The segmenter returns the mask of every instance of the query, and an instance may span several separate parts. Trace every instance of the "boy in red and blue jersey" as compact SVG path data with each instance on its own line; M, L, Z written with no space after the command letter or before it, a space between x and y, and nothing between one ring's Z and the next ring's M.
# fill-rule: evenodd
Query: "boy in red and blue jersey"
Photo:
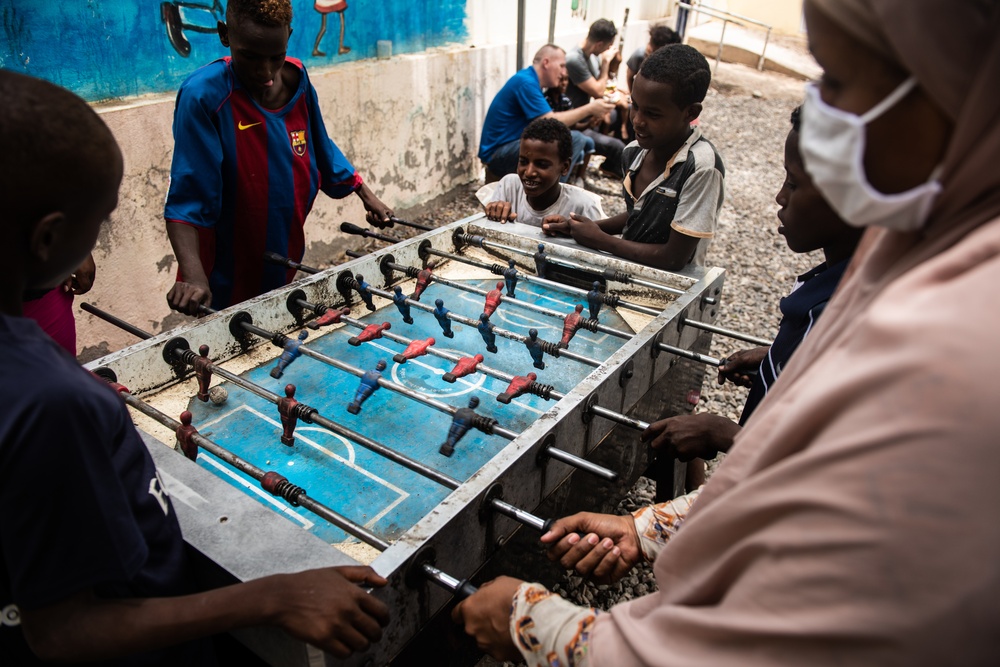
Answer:
M168 234L179 264L178 279L166 297L171 308L195 315L200 304L222 308L287 284L296 271L263 263L266 250L301 261L304 251L304 222L320 189L334 199L357 193L365 207L369 224L388 226L393 212L373 194L352 165L327 134L315 91L300 60L285 57L293 17L289 0L230 0L225 22L218 25L220 40L232 53L195 71L178 91L174 120L175 147L165 214Z

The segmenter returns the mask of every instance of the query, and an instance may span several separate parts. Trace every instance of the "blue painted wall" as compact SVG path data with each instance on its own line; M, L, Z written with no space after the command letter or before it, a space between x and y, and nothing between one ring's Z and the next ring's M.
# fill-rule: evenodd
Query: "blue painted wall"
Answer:
M211 29L224 14L225 0L186 0L182 3L151 0L76 0L67 3L48 0L0 0L0 66L53 81L92 101L125 98L143 94L176 90L185 77L198 67L227 53L214 32L202 33L190 25ZM392 40L393 54L417 52L466 39L466 0L348 0L343 16L345 21L344 44L351 52L338 55L340 13L327 13L327 30L319 49L327 55L312 56L322 17L311 0L292 0L294 19L288 55L301 59L312 69L375 56L377 40ZM175 40L170 40L167 25L172 19L190 26L174 32Z

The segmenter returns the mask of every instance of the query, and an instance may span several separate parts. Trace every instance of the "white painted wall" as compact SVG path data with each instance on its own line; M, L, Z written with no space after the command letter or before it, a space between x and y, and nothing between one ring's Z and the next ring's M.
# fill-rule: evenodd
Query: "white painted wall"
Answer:
M482 167L476 157L483 118L495 93L516 70L516 0L469 0L469 43L385 60L364 60L310 73L319 95L328 131L383 201L399 210L423 203L477 178ZM176 264L161 220L171 160L173 96L139 99L128 105L97 109L116 135L124 154L126 170L118 208L102 231L95 253L98 273L94 289L82 298L153 333L172 328L186 319L166 309L165 295L175 278ZM350 244L337 228L344 219L363 225L363 210L357 197L334 201L321 194L307 223L305 264L324 264ZM567 48L581 41L589 24L604 13L619 26L626 3L647 11L646 3L618 0L590 0L587 19L570 16L570 0L559 0L556 42ZM79 350L90 359L136 342L132 336L85 313L77 311ZM527 1L525 64L547 39L550 3L540 0ZM626 32L626 52L646 42L647 22L632 17Z

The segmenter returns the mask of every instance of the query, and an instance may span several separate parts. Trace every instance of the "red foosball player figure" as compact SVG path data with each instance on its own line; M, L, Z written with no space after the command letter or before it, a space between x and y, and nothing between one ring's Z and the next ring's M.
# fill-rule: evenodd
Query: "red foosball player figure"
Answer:
M504 286L504 282L498 281L495 289L489 291L486 296L484 310L483 312L488 315L492 316L501 302L503 297L502 295Z
M419 301L421 295L425 290L433 279L432 269L437 265L434 262L430 263L423 269L418 272L415 289L411 298L416 301Z
M580 326L580 321L585 318L581 315L584 306L577 304L574 311L565 316L562 339L558 344L560 348L568 348L569 343L576 333Z
M391 325L388 321L381 324L372 324L367 326L358 336L352 337L347 342L353 346L360 346L361 343L376 339L381 338L384 331L391 329Z
M285 388L285 398L278 398L277 405L283 429L283 433L280 439L282 443L287 446L294 446L294 431L298 418L295 409L298 403L294 396L296 389L295 385L291 384L287 384Z
M198 452L198 446L194 441L192 437L198 433L196 428L191 425L193 414L189 411L185 410L180 415L180 419L181 425L177 427L175 432L178 445L185 456L195 462ZM202 348L207 347L203 345Z
M515 376L511 381L505 392L497 395L497 400L502 403L508 404L514 399L526 393L530 385L537 380L537 375L530 371L527 376Z
M402 353L394 355L393 360L397 363L402 364L409 360L426 354L429 347L435 344L436 340L432 337L425 340L413 340Z
M462 357L451 371L443 374L442 379L447 382L454 383L457 379L476 372L478 366L484 359L483 354L477 354L473 357Z
M203 402L206 402L210 399L208 394L212 376L211 361L208 356L209 352L209 346L204 344L199 347L199 356L193 361L193 369L198 381L198 387L197 398Z
M308 327L314 330L324 326L340 323L343 316L351 313L350 308L346 307L342 309L330 308L319 317L311 322L307 323Z

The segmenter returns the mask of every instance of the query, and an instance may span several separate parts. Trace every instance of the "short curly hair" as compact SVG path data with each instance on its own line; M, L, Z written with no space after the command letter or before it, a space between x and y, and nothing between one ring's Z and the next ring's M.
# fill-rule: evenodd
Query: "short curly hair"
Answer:
M791 113L790 117L790 121L793 129L792 131L798 133L801 131L801 106L797 106Z
M670 85L673 90L673 102L681 109L703 101L711 81L711 70L705 57L693 47L681 44L671 44L657 50L643 61L639 74L647 80Z
M567 126L554 118L540 118L531 122L522 133L521 140L530 139L546 142L556 142L559 157L561 161L572 160L572 136Z
M292 12L291 0L229 0L226 15L228 21L239 20L249 20L256 24L273 27L278 26L291 26Z

